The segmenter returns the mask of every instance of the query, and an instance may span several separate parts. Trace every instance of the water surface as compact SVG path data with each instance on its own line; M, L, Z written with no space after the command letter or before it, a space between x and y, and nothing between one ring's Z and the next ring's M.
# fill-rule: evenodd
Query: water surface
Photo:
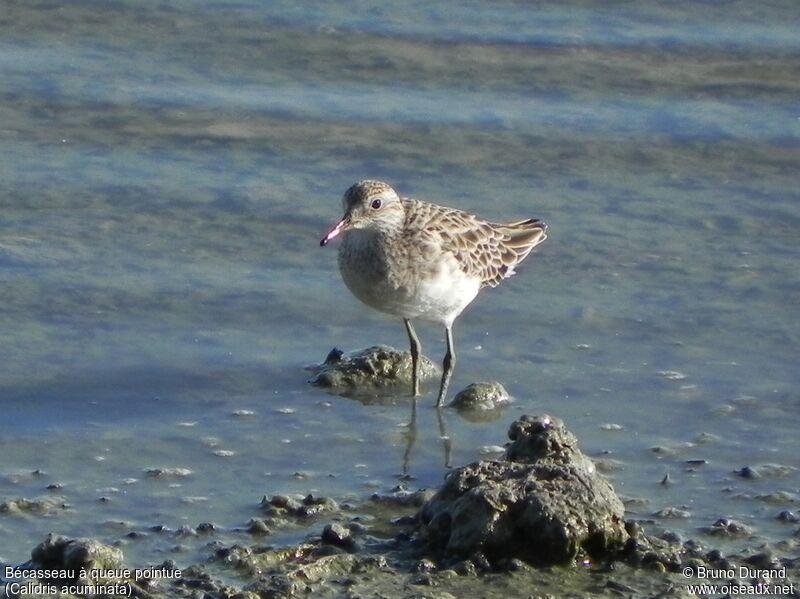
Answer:
M409 400L404 393L365 404L308 387L304 365L322 360L333 345L349 350L377 343L406 346L403 325L357 304L338 279L334 248L319 249L319 237L339 218L341 192L359 178L384 178L405 194L443 202L498 220L537 216L550 223L551 237L509 282L482 294L455 325L458 358L453 390L479 379L503 381L517 401L494 421L472 422L447 411L445 417L456 466L482 457L481 447L502 444L509 422L523 413L550 413L564 419L590 455L599 458L634 516L689 537L721 515L747 522L756 536L732 541L737 547L785 539L793 532L774 517L800 500L797 441L798 382L800 173L800 10L795 3L644 3L601 10L590 3L415 3L405 6L239 2L6 2L0 22L0 406L2 413L0 499L55 497L54 508L43 515L0 514L0 560L19 563L49 531L123 542L127 561L153 563L170 556L184 566L203 554L204 539L161 533L130 541L124 534L162 524L172 531L212 520L222 541L248 539L241 532L264 494L309 492L347 500L392 488L408 466L412 487L437 486L447 469L431 396L421 405L416 444L408 451ZM442 330L421 324L422 347L437 361L443 352ZM666 507L684 507L689 517L666 521L651 515ZM734 473L747 465L771 474L752 481ZM152 468L177 469L173 478L147 474ZM286 543L309 531L284 532Z

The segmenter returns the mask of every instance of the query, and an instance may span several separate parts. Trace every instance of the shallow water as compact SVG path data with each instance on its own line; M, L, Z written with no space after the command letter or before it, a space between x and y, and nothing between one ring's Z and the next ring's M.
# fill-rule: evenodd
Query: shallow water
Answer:
M2 412L0 499L56 497L51 514L0 514L0 561L21 562L48 531L123 542L127 562L152 563L171 556L184 566L197 558L208 539L154 532L132 541L127 532L215 523L221 541L249 539L235 530L256 515L261 495L298 492L357 499L393 487L407 468L411 486L436 486L446 471L444 448L430 395L421 406L415 444L408 448L410 403L404 393L365 404L308 387L304 365L322 360L333 345L348 350L378 343L405 347L403 325L357 305L338 278L334 248L319 249L318 239L339 216L341 192L358 178L386 178L402 192L459 207L498 220L538 216L550 223L550 239L500 289L485 291L457 322L454 391L476 380L502 380L517 401L491 422L473 422L445 413L455 466L482 457L481 448L502 444L509 422L522 413L550 413L566 420L588 454L599 458L634 516L690 537L722 515L748 523L756 536L733 541L736 547L786 539L793 529L774 518L800 501L797 429L798 393L800 172L800 8L794 2L706 4L675 3L599 11L590 3L506 3L394 7L254 2L5 2L0 27L0 405ZM443 332L419 325L425 353L440 360ZM743 479L734 470L766 464L781 465L757 480ZM689 517L666 521L651 514L684 505ZM150 468L183 468L172 478L148 475ZM272 540L286 542L309 531L297 529Z

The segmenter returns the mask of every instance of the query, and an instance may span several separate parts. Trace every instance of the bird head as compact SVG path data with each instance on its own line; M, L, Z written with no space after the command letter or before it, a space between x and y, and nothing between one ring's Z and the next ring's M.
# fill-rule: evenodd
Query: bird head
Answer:
M319 245L324 246L332 239L340 234L352 229L374 230L387 232L402 225L405 215L403 205L394 189L384 182L372 180L364 180L353 185L346 191L342 199L344 214L343 218L329 231L321 241Z

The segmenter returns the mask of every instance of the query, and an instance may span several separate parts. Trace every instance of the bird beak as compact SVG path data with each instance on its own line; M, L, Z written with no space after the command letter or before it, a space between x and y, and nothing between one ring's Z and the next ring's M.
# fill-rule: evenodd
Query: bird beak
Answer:
M328 242L337 236L343 231L349 229L351 226L351 219L350 214L346 214L323 238L320 242L320 246L324 246L328 244Z

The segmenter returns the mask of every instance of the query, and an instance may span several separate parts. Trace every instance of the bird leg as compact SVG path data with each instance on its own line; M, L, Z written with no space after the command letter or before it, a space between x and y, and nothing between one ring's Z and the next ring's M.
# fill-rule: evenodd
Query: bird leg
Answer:
M439 393L436 405L436 407L441 407L444 399L455 364L455 358L454 345L451 326L445 326L446 334L447 349L443 361L443 371Z
M410 350L412 361L412 388L414 397L420 396L420 385L419 381L420 367L419 362L421 350L421 344L410 319L404 319L404 322L409 339L410 345Z

